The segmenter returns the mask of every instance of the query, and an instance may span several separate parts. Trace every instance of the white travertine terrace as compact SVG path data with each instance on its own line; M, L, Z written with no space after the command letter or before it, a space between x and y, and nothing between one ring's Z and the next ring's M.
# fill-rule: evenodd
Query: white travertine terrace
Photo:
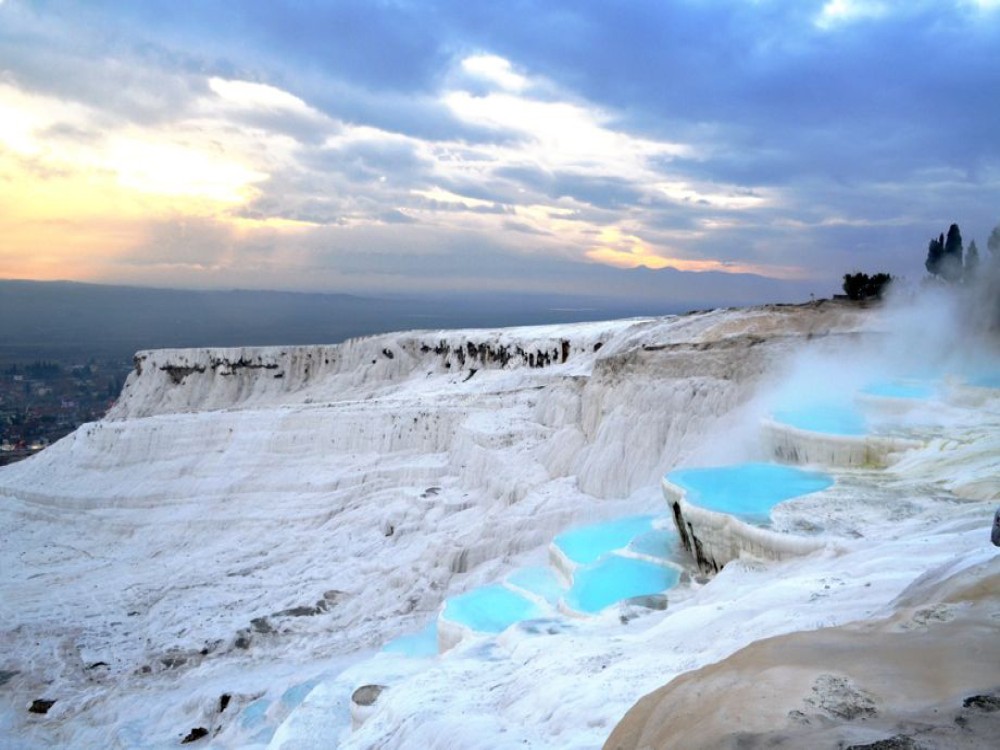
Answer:
M762 560L782 560L792 556L809 554L827 546L829 540L779 532L743 521L731 514L703 508L688 501L686 490L664 478L662 482L663 495L671 511L684 547L690 552L702 573L716 573L731 561L742 558Z
M881 435L838 435L805 430L770 419L764 419L761 426L762 440L767 449L777 460L797 464L836 467L864 467L879 468L889 466L901 453L922 446L921 441L905 438Z
M837 547L779 561L735 559L707 583L685 582L664 610L623 618L615 608L589 619L562 618L535 628L514 627L491 639L470 638L440 657L414 660L377 651L396 636L423 630L445 599L498 580L520 566L545 564L553 536L568 528L630 514L663 513L660 477L675 467L760 459L755 399L782 379L788 361L803 352L863 341L878 311L819 302L812 305L713 311L678 317L532 328L387 334L334 346L146 352L112 413L25 461L0 469L0 569L5 579L0 621L0 735L12 750L58 747L158 748L176 745L194 726L209 729L213 748L540 748L597 748L639 696L763 639L884 617L896 597L922 574L979 560L999 497L1000 406L996 397L949 411L947 429L882 472L848 471L834 523L786 504L784 528L808 521L836 530ZM361 726L351 732L350 699L357 687L386 685ZM42 698L57 700L44 718L24 708Z

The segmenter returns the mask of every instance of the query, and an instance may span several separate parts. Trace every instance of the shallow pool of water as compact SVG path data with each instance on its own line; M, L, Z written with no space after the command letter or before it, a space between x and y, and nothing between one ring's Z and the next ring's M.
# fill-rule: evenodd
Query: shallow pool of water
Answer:
M833 478L826 474L777 464L761 463L747 463L731 466L675 470L666 475L667 480L687 490L687 500L694 505L708 509L732 514L754 521L766 520L772 507L782 501L826 489L834 483Z
M413 658L424 658L437 655L438 651L438 643L437 624L436 620L432 620L419 632L404 635L390 641L383 646L382 651L389 653L399 654Z
M936 395L936 389L932 384L918 381L883 381L869 384L862 390L863 394L886 398L913 399L929 399Z
M662 559L670 559L675 552L678 539L676 532L672 529L654 529L636 536L629 544L627 549L637 554Z
M597 563L579 568L574 572L574 582L565 598L566 604L578 612L595 613L615 603L632 597L660 593L676 585L680 574L676 569L637 559L612 554L607 556Z
M868 431L865 420L861 413L851 406L844 404L835 405L818 405L802 408L775 411L774 419L778 422L803 430L827 434L851 436L865 435Z
M623 549L636 537L652 530L652 523L655 517L651 515L626 517L569 530L555 537L553 542L569 559L578 564L585 565L597 561L600 557L613 551Z
M996 388L1000 389L1000 374L987 374L973 377L968 380L969 384L977 387L992 388Z
M294 685L285 690L280 699L282 704L286 707L292 709L297 708L320 681L316 678L305 682Z
M263 698L259 698L248 704L243 710L240 715L239 721L242 728L247 729L253 729L264 724L266 720L266 713L271 703Z
M486 633L499 633L518 621L540 617L544 614L537 605L503 585L489 585L446 600L443 618L463 625L475 631Z
M554 606L565 592L565 589L554 571L548 567L539 566L519 569L507 577L507 582L514 586L527 591L543 599L550 604Z

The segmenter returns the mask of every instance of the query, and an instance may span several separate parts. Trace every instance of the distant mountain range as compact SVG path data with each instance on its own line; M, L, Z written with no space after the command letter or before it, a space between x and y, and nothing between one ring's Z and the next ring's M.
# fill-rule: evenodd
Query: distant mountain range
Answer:
M157 348L334 343L354 337L398 330L465 328L560 323L683 312L691 309L803 298L802 293L783 282L766 279L755 295L737 294L740 280L727 274L682 274L687 302L666 291L677 284L676 271L643 271L620 271L614 290L619 297L500 293L466 294L359 295L240 290L198 291L59 282L0 280L0 356L3 360L90 357L129 358L137 350ZM636 292L624 303L620 297L623 288Z

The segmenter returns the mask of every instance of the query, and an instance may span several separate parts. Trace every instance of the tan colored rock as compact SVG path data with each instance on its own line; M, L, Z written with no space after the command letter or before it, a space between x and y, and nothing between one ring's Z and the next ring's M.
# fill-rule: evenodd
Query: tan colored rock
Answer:
M1000 746L1000 555L957 574L930 574L913 583L897 600L894 614L886 619L779 636L756 642L720 662L681 676L640 700L625 716L604 745L605 750L764 748L891 748L994 748Z

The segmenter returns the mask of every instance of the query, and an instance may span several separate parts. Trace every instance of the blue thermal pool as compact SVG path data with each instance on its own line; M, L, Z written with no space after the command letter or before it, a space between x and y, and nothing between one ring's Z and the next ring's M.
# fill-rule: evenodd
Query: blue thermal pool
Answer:
M268 726L267 712L272 704L264 698L260 698L247 705L239 715L239 725L243 730L256 733L249 739L250 743L266 746L273 737L275 726Z
M437 624L436 620L432 620L420 632L400 636L384 645L382 651L387 653L400 654L408 657L417 658L435 656L438 652L438 643Z
M445 619L461 624L475 631L487 633L499 633L518 621L540 617L544 615L537 605L503 585L489 585L446 600L443 616Z
M650 515L627 517L570 530L556 536L552 542L572 561L582 565L593 563L605 554L624 548L636 537L652 530L652 523L655 517Z
M614 603L632 597L663 592L678 583L679 574L676 569L632 558L612 554L605 557L598 563L577 569L574 574L574 582L565 599L567 605L578 612L595 613Z
M565 592L565 589L552 569L547 567L538 566L519 569L508 576L506 580L511 585L527 591L543 599L554 607Z
M669 559L676 549L677 535L673 529L654 529L636 536L629 544L627 549L637 554L662 559Z
M991 388L996 388L1000 389L1000 374L993 374L989 375L983 375L971 378L967 381L970 385L978 387Z
M937 393L936 389L932 384L915 381L882 381L868 385L862 390L863 394L886 398L913 399L929 399Z
M266 720L266 713L271 703L263 698L259 698L247 705L240 714L240 724L243 729L252 729L264 724Z
M732 466L675 470L665 475L668 481L686 490L688 502L710 510L734 514L752 520L766 520L772 507L785 500L826 489L834 483L833 478L826 474L783 465L762 463L746 463Z
M286 707L292 709L297 708L320 681L319 679L315 679L294 685L285 690L280 699L282 704Z
M803 430L829 434L851 436L859 436L867 433L867 425L862 415L855 409L848 405L819 405L806 408L775 411L774 417L776 421Z

